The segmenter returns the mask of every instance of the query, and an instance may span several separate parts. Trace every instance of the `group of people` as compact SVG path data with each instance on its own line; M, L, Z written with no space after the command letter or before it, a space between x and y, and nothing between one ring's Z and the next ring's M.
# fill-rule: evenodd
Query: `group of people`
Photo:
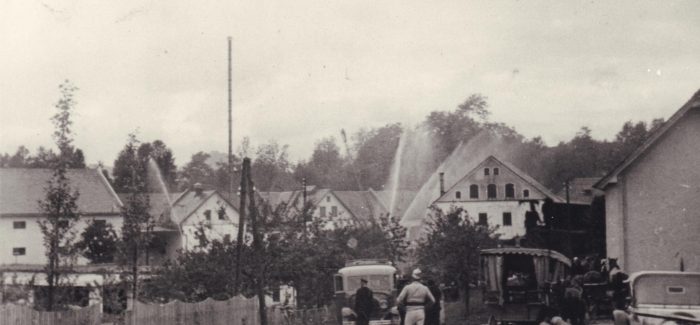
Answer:
M584 284L605 282L611 295L613 311L613 315L615 319L620 318L627 306L629 291L627 280L628 276L622 271L617 263L616 259L605 259L600 262L599 266L589 258L582 260L574 258L572 269L572 277L565 280L556 282L552 286L552 290L558 301L559 313L555 314L544 315L541 325L549 324L562 325L570 324L575 325L584 324L587 311L584 293Z
M397 298L396 302L401 320L401 325L440 325L440 313L441 309L440 302L442 298L442 292L433 280L429 279L423 283L424 280L420 269L415 269L411 275L411 281L402 288ZM361 287L356 291L355 301L356 325L367 325L374 307L373 296L371 289L367 288L367 279L361 279Z

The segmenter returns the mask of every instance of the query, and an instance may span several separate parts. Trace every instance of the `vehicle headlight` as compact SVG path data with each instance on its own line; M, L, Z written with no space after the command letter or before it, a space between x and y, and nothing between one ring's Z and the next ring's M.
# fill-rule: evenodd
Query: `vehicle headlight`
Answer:
M387 300L382 299L382 301L381 299L379 303L380 309L382 309L383 310L388 308L389 306Z
M354 315L354 311L351 308L347 307L343 307L341 310L341 315L344 317L349 317Z

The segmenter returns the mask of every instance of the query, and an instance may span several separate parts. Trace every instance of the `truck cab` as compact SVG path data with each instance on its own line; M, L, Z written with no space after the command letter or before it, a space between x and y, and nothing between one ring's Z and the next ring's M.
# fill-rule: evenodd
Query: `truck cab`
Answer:
M341 268L334 277L335 299L336 306L339 306L337 318L344 325L351 325L355 323L355 314L354 310L355 302L355 294L361 285L360 280L365 278L368 282L367 286L373 291L374 305L373 312L370 318L370 325L392 324L398 317L398 312L396 311L395 304L397 294L396 287L396 280L397 270L389 261L383 260L354 260L346 263L345 267Z

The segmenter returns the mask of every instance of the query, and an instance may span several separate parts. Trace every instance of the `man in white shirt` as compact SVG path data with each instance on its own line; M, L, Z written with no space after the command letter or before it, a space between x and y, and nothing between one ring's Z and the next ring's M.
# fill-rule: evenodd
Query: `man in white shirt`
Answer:
M401 305L406 307L405 325L423 325L425 318L425 306L435 303L435 299L428 288L420 282L422 271L419 269L415 269L412 273L412 277L413 281L409 284L405 286L397 298L397 305Z

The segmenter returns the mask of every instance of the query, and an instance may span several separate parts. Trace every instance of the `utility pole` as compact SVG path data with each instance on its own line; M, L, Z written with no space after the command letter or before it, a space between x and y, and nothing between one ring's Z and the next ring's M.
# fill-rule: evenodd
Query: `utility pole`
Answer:
M240 286L241 264L241 256L244 243L244 230L245 224L246 202L246 198L248 183L248 179L250 167L250 159L246 157L243 161L241 173L240 191L238 232L236 246L236 270L234 282L234 295L238 295Z
M260 325L267 325L267 316L264 291L265 283L265 276L263 270L263 256L260 229L260 220L258 220L258 213L255 202L254 184L251 175L251 170L249 167L246 171L246 176L247 184L249 189L248 193L249 203L249 213L251 224L253 239L253 245L252 243L254 254L256 279L255 282L255 289L259 304L259 309Z

